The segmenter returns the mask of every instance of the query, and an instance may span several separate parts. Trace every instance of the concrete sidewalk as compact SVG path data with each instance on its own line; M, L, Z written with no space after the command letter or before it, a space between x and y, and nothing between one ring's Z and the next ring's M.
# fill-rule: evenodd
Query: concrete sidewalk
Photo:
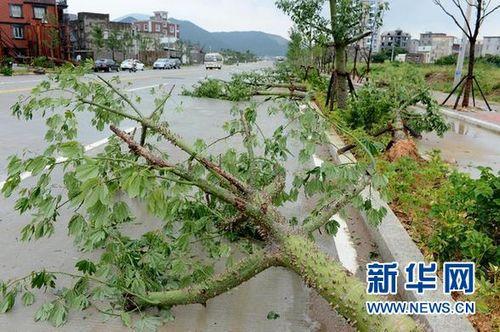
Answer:
M476 96L476 109L485 111L490 112L486 104L482 98L477 91ZM433 97L440 103L444 102L448 96L450 94L445 92L440 91L432 91ZM488 103L493 112L500 112L500 104L488 100ZM456 100L456 93L451 97L450 97L446 104L446 107L453 108L454 104ZM469 104L472 109L473 106L473 100L474 99L470 98ZM462 99L461 97L458 107L462 106L461 105Z

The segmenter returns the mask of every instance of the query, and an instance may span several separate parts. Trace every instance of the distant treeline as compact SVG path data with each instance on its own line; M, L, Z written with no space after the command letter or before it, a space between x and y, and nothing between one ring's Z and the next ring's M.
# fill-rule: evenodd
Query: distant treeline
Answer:
M254 62L258 60L257 56L248 50L245 52L241 52L233 50L227 49L221 51L222 56L223 55L225 63L230 65L232 64L239 63Z

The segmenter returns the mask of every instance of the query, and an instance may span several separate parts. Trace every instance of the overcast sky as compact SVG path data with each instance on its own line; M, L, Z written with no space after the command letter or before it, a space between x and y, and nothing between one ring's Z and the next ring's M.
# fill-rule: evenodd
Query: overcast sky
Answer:
M207 30L212 31L257 30L277 34L287 38L291 22L286 16L275 7L273 0L140 0L69 0L69 13L75 13L83 11L110 13L112 19L131 13L139 13L150 14L156 10L166 10L172 18L189 20ZM383 30L391 30L399 28L411 33L414 38L418 38L418 34L425 31L442 32L461 37L461 33L451 20L430 0L389 0L390 10L385 16L385 22ZM500 10L488 17L484 26L482 35L500 35ZM498 5L500 0L492 0L492 5ZM444 4L450 1L444 0Z

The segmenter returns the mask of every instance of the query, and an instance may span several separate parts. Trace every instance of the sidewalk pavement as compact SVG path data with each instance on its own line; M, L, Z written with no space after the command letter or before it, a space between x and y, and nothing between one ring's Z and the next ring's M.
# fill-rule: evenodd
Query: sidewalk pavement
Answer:
M447 115L453 118L458 119L477 126L493 131L500 134L500 104L495 103L488 101L489 105L493 111L489 111L484 101L476 99L476 108L472 108L469 110L456 110L452 108L456 98L454 95L443 108L443 112ZM442 103L449 94L437 91L433 91L433 95L438 102ZM472 106L472 99L471 104Z

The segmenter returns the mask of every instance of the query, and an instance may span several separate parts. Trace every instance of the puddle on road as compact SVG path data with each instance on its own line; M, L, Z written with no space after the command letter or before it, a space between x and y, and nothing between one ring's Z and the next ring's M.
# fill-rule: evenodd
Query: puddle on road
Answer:
M423 153L431 152L433 150L441 150L441 154L444 160L456 165L459 170L469 173L474 176L478 176L480 172L476 169L479 166L491 167L497 173L500 169L500 136L490 131L471 125L459 120L447 119L451 127L449 131L441 138L433 133L424 134L422 140L418 141L419 150Z

